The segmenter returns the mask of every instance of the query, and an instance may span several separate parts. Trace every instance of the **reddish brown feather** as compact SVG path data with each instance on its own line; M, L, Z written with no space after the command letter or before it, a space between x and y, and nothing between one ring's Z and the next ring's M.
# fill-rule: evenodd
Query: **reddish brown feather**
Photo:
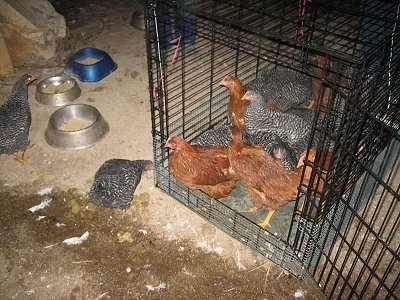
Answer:
M324 114L326 114L326 109L330 106L330 102L334 100L334 91L330 87L324 86L321 79L324 78L332 82L339 81L341 85L347 86L347 80L336 71L332 62L327 56L317 55L316 58L317 63L316 70L316 77L312 81L312 103L318 103L321 111Z
M227 155L228 147L218 146L207 146L191 145L181 137L175 136L168 139L165 146L174 150L170 155L169 160L169 169L173 176L180 182L191 189L197 189L201 190L205 193L214 198L222 198L227 196L236 185L237 177L231 168Z
M230 123L238 127L243 131L247 130L244 119L245 109L249 102L243 99L242 98L245 93L243 85L241 81L237 78L233 76L227 75L220 83L221 86L226 86L229 90L230 98L228 104L228 116Z
M304 175L303 182L308 185L310 180L311 180L313 168L317 168L321 170L319 177L318 179L317 175L312 185L313 190L316 190L319 195L321 194L325 185L326 181L326 172L328 169L332 159L332 154L333 154L332 150L324 149L322 151L318 161L315 161L317 153L317 149L309 149L308 160L313 163L313 167L309 165L305 166L303 161L306 157L306 150L301 154L298 165L298 169L300 176L304 167Z
M280 162L276 160L263 149L260 147L243 143L241 133L238 128L232 127L231 131L232 137L232 142L229 148L228 156L231 166L244 186L247 188L254 205L258 208L265 206L273 210L277 209L288 202L295 200L300 180L300 175L296 172L286 170Z

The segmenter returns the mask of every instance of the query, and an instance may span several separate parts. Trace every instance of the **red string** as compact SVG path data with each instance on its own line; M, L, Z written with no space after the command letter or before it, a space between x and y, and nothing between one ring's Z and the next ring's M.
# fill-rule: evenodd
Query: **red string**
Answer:
M169 73L168 66L161 75L156 85L154 85L152 91L153 89L153 97L155 104L156 107L159 107L157 88L158 85L157 85L159 83L168 76ZM171 44L175 44L177 45L172 58L170 65L169 64L170 70L172 70L175 63L177 56L178 58L178 53L181 42L181 36L178 36L178 37L170 41Z
M303 0L302 4L300 0L299 11L299 17L300 23L299 25L300 27L297 32L297 37L302 36L304 36L304 18L306 10L306 7L308 2L312 2L312 0Z

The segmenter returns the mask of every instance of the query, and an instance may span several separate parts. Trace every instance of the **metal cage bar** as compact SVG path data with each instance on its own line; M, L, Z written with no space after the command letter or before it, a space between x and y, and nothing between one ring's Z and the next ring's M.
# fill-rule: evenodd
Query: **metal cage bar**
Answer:
M146 38L149 72L149 88L152 114L155 173L155 185L237 239L273 261L299 278L313 277L329 298L367 298L398 299L400 294L399 285L399 206L400 84L400 50L399 5L394 1L377 0L341 1L337 0L315 1L302 0L232 1L173 1L147 0L146 5ZM306 158L305 164L312 167L311 180L299 182L297 199L278 210L270 228L261 229L256 220L266 214L266 209L252 215L241 213L241 209L251 202L245 190L239 186L227 198L220 200L211 199L201 192L188 189L179 183L168 171L169 153L163 146L169 136L179 135L191 142L203 133L227 123L226 109L229 93L217 83L226 75L235 75L246 85L260 74L260 69L287 68L308 76L310 81L320 80L323 86L318 97L309 145L317 145L316 164ZM321 100L325 89L333 92L328 102ZM316 58L319 54L331 62L320 66Z

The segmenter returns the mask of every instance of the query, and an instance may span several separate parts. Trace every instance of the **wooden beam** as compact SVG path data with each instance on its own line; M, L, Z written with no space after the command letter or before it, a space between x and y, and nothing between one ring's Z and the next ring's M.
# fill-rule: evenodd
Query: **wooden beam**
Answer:
M7 75L14 72L14 68L8 50L5 40L1 32L0 33L0 76Z

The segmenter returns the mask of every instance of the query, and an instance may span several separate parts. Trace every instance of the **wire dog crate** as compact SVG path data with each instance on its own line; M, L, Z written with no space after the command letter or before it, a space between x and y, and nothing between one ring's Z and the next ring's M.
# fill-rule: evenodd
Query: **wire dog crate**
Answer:
M395 1L373 0L349 1L322 0L212 1L155 1L147 0L146 5L146 34L153 135L155 182L158 187L243 243L273 261L300 279L314 278L328 298L353 299L360 298L399 299L400 239L399 227L400 199L399 195L400 101L400 51L399 6ZM242 212L251 202L247 192L240 185L226 198L219 200L211 199L202 192L184 187L168 172L169 152L163 147L168 137L178 135L191 142L204 133L227 123L228 91L217 85L225 75L235 75L245 84L256 78L262 69L289 68L308 76L311 81L319 79L323 87L318 92L309 146L318 144L316 162L306 161L313 169L310 182L300 181L297 199L278 210L271 221L271 227L263 229L256 223L268 210L262 209L256 214ZM327 88L333 92L327 101L321 101ZM317 63L316 56L326 57L324 66ZM322 183L322 191L317 187Z

